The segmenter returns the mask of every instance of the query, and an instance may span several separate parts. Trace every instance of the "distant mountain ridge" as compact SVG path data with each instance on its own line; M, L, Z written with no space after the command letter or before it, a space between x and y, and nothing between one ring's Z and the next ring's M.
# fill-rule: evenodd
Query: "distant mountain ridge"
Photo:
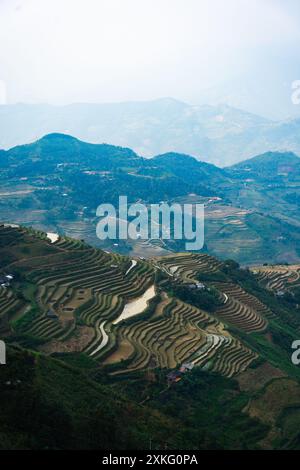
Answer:
M53 133L45 136L33 143L14 147L0 154L0 168L9 169L9 178L25 178L39 175L48 178L56 174L61 175L61 169L65 168L65 173L74 172L82 178L90 172L100 172L107 171L116 173L118 179L122 179L127 174L124 184L124 194L129 194L133 191L132 198L147 194L151 198L156 197L160 198L183 195L189 192L200 192L204 194L214 193L213 187L215 183L229 182L225 171L211 164L199 161L194 157L177 153L169 153L149 159L139 156L132 149L105 144L95 144L84 142L72 136L58 133ZM154 190L152 182L156 181L156 189ZM140 186L143 181L143 188Z
M266 153L259 155L254 156L251 158L234 165L232 166L235 168L241 168L249 166L254 169L261 165L267 165L271 163L282 164L299 164L300 161L298 156L292 152L266 152Z
M229 167L229 171L233 174L235 173L241 176L246 174L250 177L261 178L272 181L281 176L289 176L290 179L295 179L299 180L300 168L300 159L294 152L267 152Z
M82 140L95 143L103 143L132 148L136 153L145 157L172 152L194 155L200 160L214 163L220 166L227 166L268 151L291 151L300 154L300 119L276 122L255 115L226 105L213 106L209 105L190 105L171 98L164 98L156 101L98 104L75 104L64 106L18 104L16 105L0 105L0 148L8 149L14 146L35 141L44 135L55 132L70 134Z

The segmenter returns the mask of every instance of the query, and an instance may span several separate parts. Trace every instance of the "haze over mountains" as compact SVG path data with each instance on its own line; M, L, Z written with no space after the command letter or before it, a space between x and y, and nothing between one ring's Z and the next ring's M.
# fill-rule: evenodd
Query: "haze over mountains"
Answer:
M0 106L0 148L7 149L14 146L35 141L47 133L58 132L70 134L85 141L96 143L105 143L132 148L137 154L148 157L168 152L175 152L193 155L203 161L211 162L219 166L227 166L268 151L294 152L300 154L300 119L275 122L247 112L224 105L215 106L205 105L197 106L184 103L171 98L165 98L153 101L98 104L75 104L63 106L19 104Z

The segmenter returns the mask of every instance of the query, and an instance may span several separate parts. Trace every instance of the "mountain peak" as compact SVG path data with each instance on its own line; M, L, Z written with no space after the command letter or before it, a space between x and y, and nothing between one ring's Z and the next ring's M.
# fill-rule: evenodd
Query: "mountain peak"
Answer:
M267 152L237 164L227 169L235 177L251 179L252 178L258 178L258 179L273 182L279 178L287 178L293 180L298 178L300 167L300 159L294 152L281 152L278 151L274 152Z
M78 141L80 140L75 137L74 137L66 133L57 132L53 132L45 135L38 140L38 142L47 142L55 140L73 141Z
M173 162L177 161L177 162L181 161L185 163L189 162L193 162L197 163L198 162L196 158L190 155L184 154L185 153L170 152L166 152L166 153L158 155L154 157L153 156L153 160L157 160L169 162Z
M293 164L300 165L300 158L294 152L286 151L287 152L281 151L269 151L271 152L266 152L260 155L255 156L252 158L239 163L230 168L243 168L248 167L253 169L259 166L264 165L262 166L268 165L272 165L277 164L275 165Z

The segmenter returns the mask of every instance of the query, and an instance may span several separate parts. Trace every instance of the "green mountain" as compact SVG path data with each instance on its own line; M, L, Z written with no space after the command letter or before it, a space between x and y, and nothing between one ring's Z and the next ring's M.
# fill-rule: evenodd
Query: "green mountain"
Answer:
M269 152L262 155L257 156L232 166L229 170L231 171L233 176L245 178L253 178L259 180L275 182L284 180L284 178L288 178L289 181L294 180L299 182L300 178L300 158L292 152Z
M201 203L206 205L205 251L223 259L230 257L244 264L271 262L299 262L299 172L298 157L290 154L265 154L240 165L223 169L180 153L169 153L149 159L142 158L129 149L101 144L88 144L65 134L50 134L32 144L17 147L0 153L1 181L0 220L22 224L82 239L96 246L125 253L137 254L145 251L146 256L169 251L184 251L184 242L170 242L159 241L155 246L150 242L145 246L140 244L120 243L118 247L114 247L114 242L101 243L96 236L96 209L100 203L111 203L117 206L119 195L128 195L128 202L160 203L160 201L184 203Z
M7 366L0 366L0 394L3 404L0 413L1 432L1 448L8 449L148 449L151 441L152 449L233 449L299 449L300 395L300 370L291 360L293 341L299 337L299 282L300 266L257 266L251 270L241 268L233 261L222 262L205 254L184 253L146 260L129 258L95 249L81 242L63 237L51 242L44 233L30 229L0 226L0 277L11 275L5 286L0 287L0 333L7 346Z
M299 227L300 207L299 203L300 171L300 158L296 155L290 152L280 153L269 152L236 165L227 169L228 173L234 179L239 182L238 188L233 184L227 195L236 203L241 205L246 208L257 210L264 214L269 214L278 220L286 222L290 227L290 233L294 232L292 227Z

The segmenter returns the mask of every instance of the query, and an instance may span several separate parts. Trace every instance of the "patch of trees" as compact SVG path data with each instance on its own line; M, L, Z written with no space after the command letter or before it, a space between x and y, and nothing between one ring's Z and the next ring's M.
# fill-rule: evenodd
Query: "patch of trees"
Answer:
M183 285L179 285L173 284L170 288L170 293L184 302L191 304L199 308L210 312L214 312L218 306L222 304L218 291L212 287L204 289L192 288L188 286Z

